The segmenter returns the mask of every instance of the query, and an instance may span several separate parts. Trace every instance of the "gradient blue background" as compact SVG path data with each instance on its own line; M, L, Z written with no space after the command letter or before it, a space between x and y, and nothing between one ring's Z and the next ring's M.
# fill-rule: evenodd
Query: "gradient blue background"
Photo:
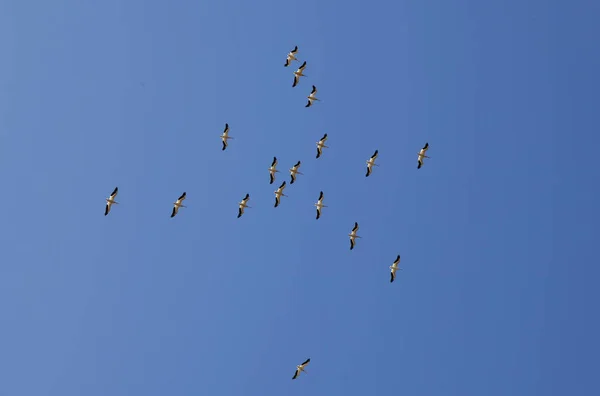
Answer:
M46 1L9 0L0 2L0 166L2 212L0 223L0 396L326 395L529 396L598 395L599 301L597 245L598 193L598 48L600 5L597 1L320 1ZM292 89L292 68L283 68L285 54L297 44L308 76ZM274 210L274 189L298 159L303 173ZM119 185L118 205L104 218L104 198ZM279 180L270 187L267 169L274 155L280 159ZM379 148L379 166L368 179L364 177L366 159ZM185 190L188 207L171 220L172 202ZM417 171L416 152L429 141L431 159ZM347 234L356 220L361 226L356 250L350 252ZM388 267L398 253L403 258L396 282L390 285ZM322 159L315 160L315 143L326 131L330 138ZM227 121L234 139L224 153L218 137ZM313 204L323 189L328 207L316 222ZM237 220L237 202L250 192L252 209ZM303 108L312 83L318 86L321 103ZM307 375L291 381L295 365L311 357Z

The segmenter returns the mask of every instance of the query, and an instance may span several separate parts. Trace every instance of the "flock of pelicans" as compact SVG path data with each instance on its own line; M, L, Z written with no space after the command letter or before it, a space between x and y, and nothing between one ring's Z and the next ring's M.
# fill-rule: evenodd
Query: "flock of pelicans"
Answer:
M182 192L184 193L174 202L171 217L175 217L180 209L186 207L183 203L186 197L186 192ZM105 215L108 215L113 204L118 204L115 199L118 193L118 188L117 186L106 200ZM304 61L300 67L294 73L294 78L292 87L296 87L300 80L300 77L307 77L303 73L308 62ZM366 177L371 175L373 166L378 166L375 162L378 155L378 149L373 154L366 162ZM286 181L283 181L281 185L274 191L275 197L274 207L279 207L281 196L286 196L283 192L286 186ZM229 134L229 126L226 122L224 131L220 136L222 143L222 151L228 147L228 140L234 139ZM354 249L356 238L362 238L356 234L360 226L356 221L351 231L348 235L350 239L350 250ZM302 165L300 160L293 167L289 169L291 179L289 184L293 184L296 181L297 175L303 175L298 169ZM426 155L429 146L427 142L419 152L417 160L418 162L417 169L421 168L423 164L424 158L431 158ZM317 159L321 157L323 148L329 148L325 144L328 137L326 132L323 137L316 143L317 152L316 157ZM270 184L273 184L276 178L277 168L278 162L275 156L269 168ZM316 219L320 219L322 208L327 207L323 204L324 194L321 190L318 200L314 205L316 208ZM251 196L247 193L239 204L238 213L238 219L242 216L246 208L251 208L247 204ZM287 67L294 61L300 61L296 58L299 49L296 45L293 50L288 53L284 66ZM395 260L389 268L391 273L390 282L393 282L400 262L400 254ZM306 372L305 367L310 363L310 358L296 366L296 370L292 379L296 379L301 372ZM313 84L311 93L307 97L308 101L305 107L311 107L314 101L319 101L316 97L317 89Z

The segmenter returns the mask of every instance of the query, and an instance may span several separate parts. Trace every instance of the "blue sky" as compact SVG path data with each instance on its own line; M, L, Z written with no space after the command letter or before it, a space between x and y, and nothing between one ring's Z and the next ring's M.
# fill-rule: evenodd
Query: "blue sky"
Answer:
M597 230L599 187L595 150L598 146L598 1L433 0L341 2L226 1L10 1L0 2L0 171L3 212L0 223L0 396L327 395L513 395L591 395L598 391L596 372L599 346ZM298 159L304 176L287 189L280 207L273 209L274 189ZM308 76L292 89L292 68L283 68L285 54L297 44ZM118 185L120 205L104 218L104 198ZM171 220L172 202L186 190L188 207ZM267 169L274 155L280 160L278 182L269 186ZM401 253L403 270L390 285L388 265ZM227 121L234 139L224 153L218 137ZM252 208L237 220L237 201L250 192ZM430 160L418 171L415 154L428 141ZM351 252L347 234L357 220L362 238ZM328 206L317 222L313 205L322 189ZM311 357L308 374L292 382L295 365ZM316 161L315 142L326 132L330 148ZM379 166L365 179L365 161L377 148ZM307 110L303 105L313 83L322 101Z

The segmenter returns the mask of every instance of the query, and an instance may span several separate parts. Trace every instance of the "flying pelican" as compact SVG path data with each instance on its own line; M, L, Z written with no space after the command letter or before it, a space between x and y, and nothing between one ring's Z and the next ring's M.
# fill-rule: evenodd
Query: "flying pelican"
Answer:
M309 357L306 361L299 365L298 364L294 375L292 379L296 379L301 372L305 372L306 374L305 367L310 361L310 359Z
M238 214L237 218L239 218L243 215L245 208L252 208L246 204L250 198L250 196L251 195L247 194L246 195L243 199L239 204L239 207Z
M274 207L276 207L279 205L281 196L286 196L286 195L282 193L286 186L286 181L283 181L283 182L279 188L274 192L275 194L276 199L275 202Z
M375 150L374 154L370 157L370 159L366 161L367 167L367 171L365 176L367 177L371 174L373 165L377 166L379 165L375 164L375 161L378 155L378 150Z
M306 61L304 61L302 65L294 72L294 81L292 87L295 87L299 81L300 77L306 77L303 73L304 70L306 66Z
M418 165L417 169L420 169L423 164L423 159L426 158L431 158L425 155L429 147L427 142L423 148L422 148L418 154Z
M313 101L320 101L320 99L316 98L317 89L316 88L314 84L312 87L312 90L310 94L307 98L308 98L308 101L305 107L310 107L313 103Z
M292 61L298 61L297 57L296 59L296 55L298 52L298 46L294 46L296 47L291 51L288 54L286 59L286 63L283 65L286 67L290 65Z
M329 147L325 145L325 141L326 141L328 136L326 132L323 137L316 143L317 147L317 153L316 157L317 159L321 156L323 147L324 148L328 148Z
M291 168L290 169L291 180L290 184L292 184L294 183L296 179L296 175L303 175L302 173L298 171L298 169L301 165L301 161L299 161Z
M316 207L317 213L316 217L317 221L319 219L321 214L321 210L323 207L327 207L327 206L323 204L324 195L322 191L321 190L320 195L318 201L314 204Z
M354 227L349 235L348 233L349 238L350 236L350 249L351 251L354 247L355 243L355 238L362 238L356 234L359 228L359 226L357 222L356 221Z
M171 219L172 218L177 214L180 207L184 207L185 208L186 206L182 204L183 201L186 197L186 192L184 192L177 200L174 204L173 210L171 215Z
M392 266L389 267L391 271L391 275L390 282L393 282L395 278L396 272L399 269L401 270L402 269L397 267L400 262L400 255L398 255L396 259L393 263Z
M269 170L270 178L270 184L272 184L274 182L275 178L275 173L279 172L276 168L278 162L276 157L274 157L271 165L268 170Z
M114 190L106 200L105 217L110 212L112 204L117 204L119 203L115 201L118 191L118 187L117 186Z
M227 140L232 139L234 138L228 136L229 130L229 128L228 123L226 123L224 131L222 135L220 136L222 140L223 145L222 150L224 150L227 148L228 144Z

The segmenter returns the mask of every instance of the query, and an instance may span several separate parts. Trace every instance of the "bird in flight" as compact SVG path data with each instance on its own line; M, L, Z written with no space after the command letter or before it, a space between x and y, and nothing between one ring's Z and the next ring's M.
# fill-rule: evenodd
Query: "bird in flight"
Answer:
M417 169L419 169L422 167L424 158L431 158L427 156L426 153L429 147L428 143L427 142L423 148L422 148L418 154L418 165Z
M306 67L306 61L304 61L302 65L294 72L294 81L292 87L294 87L298 84L300 77L305 77L307 76L303 74L303 72Z
M175 217L177 214L180 207L184 207L185 208L186 206L182 204L183 200L185 200L186 196L186 192L183 192L183 193L177 200L173 205L174 205L171 216L171 218Z
M310 362L310 358L309 358L301 364L297 366L295 373L292 379L296 379L301 372L302 372L306 373L305 366Z
M117 204L119 203L115 201L118 191L118 187L115 187L115 188L108 198L106 199L105 216L110 212L112 204Z
M295 46L295 48L287 54L286 62L283 66L288 67L291 63L293 61L298 61L298 58L297 60L296 56L298 52L298 46Z
M308 101L305 107L311 107L313 103L313 101L320 101L320 99L316 98L316 96L317 90L315 85L313 85L312 88L312 90L308 97L307 96Z

